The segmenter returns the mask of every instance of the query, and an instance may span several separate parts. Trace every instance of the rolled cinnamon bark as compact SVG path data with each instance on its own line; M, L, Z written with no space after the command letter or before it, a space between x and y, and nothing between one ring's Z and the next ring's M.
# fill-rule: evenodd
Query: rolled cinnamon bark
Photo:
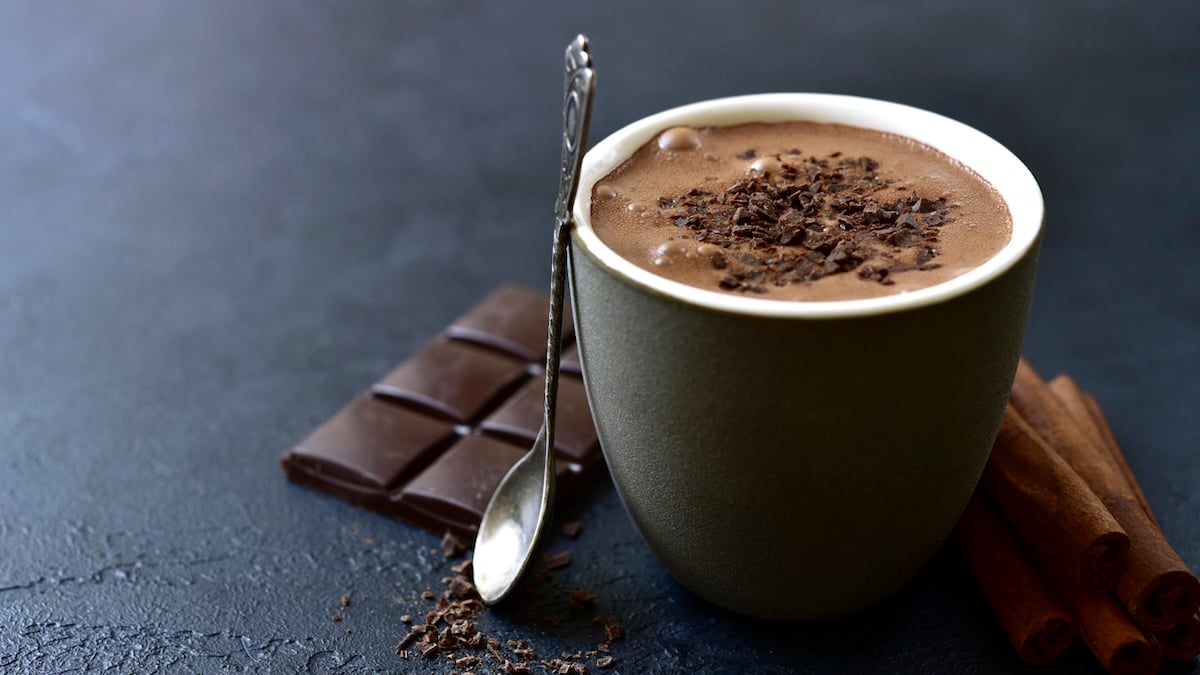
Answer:
M1104 451L1124 478L1126 485L1153 524L1161 530L1158 522L1141 487L1128 464L1097 401L1088 393L1069 375L1063 374L1054 378L1049 384L1051 390L1071 415L1095 447Z
M996 441L981 480L982 487L996 503L1029 548L1063 577L1091 592L1104 592L1113 588L1118 576L1128 564L1130 541L1121 527L1081 477L1052 449L1047 445L1010 405L1006 409Z
M1162 646L1164 658L1184 661L1193 659L1200 655L1200 612L1189 619L1171 629L1158 634L1158 638Z
M1073 643L1077 633L1074 623L1061 602L1038 573L1012 532L985 495L977 491L969 503L956 529L954 537L959 553L1022 660L1032 665L1045 665L1055 662Z
M1131 549L1128 569L1117 579L1115 594L1139 626L1152 631L1167 630L1191 617L1200 607L1200 582L1165 539L1135 496L1124 475L1106 451L1095 447L1068 411L1032 367L1022 359L1019 366L1010 401L1035 430L1078 472L1125 530L1130 539Z
M1097 594L1089 593L1069 583L1054 584L1054 589L1062 594L1064 602L1075 620L1082 640L1104 668L1110 672L1125 675L1134 675L1156 673L1161 665L1162 647L1154 636L1143 632L1130 618L1119 603L1109 594Z

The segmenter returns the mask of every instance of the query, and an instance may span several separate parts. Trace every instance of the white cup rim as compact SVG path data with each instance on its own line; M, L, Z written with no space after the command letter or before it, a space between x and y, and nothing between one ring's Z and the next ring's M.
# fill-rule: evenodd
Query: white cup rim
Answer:
M768 93L707 100L656 113L621 128L591 148L584 157L573 213L576 245L580 245L605 268L635 286L694 305L720 311L779 318L835 318L890 313L942 302L966 293L1002 275L1026 255L1033 246L1043 225L1044 205L1041 191L1031 172L1012 152L986 134L953 119L911 106L862 97L814 93ZM591 197L594 184L662 130L677 125L720 126L758 121L766 122L800 120L850 125L901 135L933 147L977 172L999 192L1011 212L1013 230L1009 242L985 263L958 276L929 287L893 295L861 299L829 301L779 301L706 290L661 277L620 256L597 237L590 223Z

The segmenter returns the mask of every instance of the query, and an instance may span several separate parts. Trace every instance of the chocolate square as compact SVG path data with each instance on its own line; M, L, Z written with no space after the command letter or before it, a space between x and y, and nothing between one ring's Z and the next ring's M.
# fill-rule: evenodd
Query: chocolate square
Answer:
M429 518L460 527L472 527L480 521L493 492L509 469L525 454L526 449L483 436L471 435L463 438L418 476L400 492L399 498L403 505Z
M559 380L556 410L555 449L558 454L574 462L583 462L588 456L596 451L597 437L592 421L582 381L579 377L565 374ZM528 448L536 438L542 423L544 403L544 381L534 378L507 400L505 404L485 419L480 425L482 432Z
M529 378L528 365L513 358L500 355L469 344L450 340L435 340L391 372L371 389L376 395L395 399L405 404L461 424L469 423Z
M351 489L388 490L411 479L453 441L455 435L452 425L365 395L360 395L328 421L321 425L284 457L285 470L290 464L314 480L336 483Z
M506 285L492 293L476 307L455 321L445 332L449 337L477 343L515 356L529 362L544 363L546 357L549 298L545 294L515 285ZM572 316L569 307L564 309L563 344L569 344L574 336Z

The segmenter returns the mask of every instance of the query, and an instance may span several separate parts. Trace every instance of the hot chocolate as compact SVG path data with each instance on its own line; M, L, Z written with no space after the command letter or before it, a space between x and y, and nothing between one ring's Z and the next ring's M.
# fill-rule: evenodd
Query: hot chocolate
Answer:
M593 187L591 219L596 235L621 256L665 278L702 288L777 300L810 301L863 299L911 291L944 282L987 261L1011 239L1011 215L1002 197L979 175L937 150L902 136L848 126L797 121L714 127L675 127L661 132Z

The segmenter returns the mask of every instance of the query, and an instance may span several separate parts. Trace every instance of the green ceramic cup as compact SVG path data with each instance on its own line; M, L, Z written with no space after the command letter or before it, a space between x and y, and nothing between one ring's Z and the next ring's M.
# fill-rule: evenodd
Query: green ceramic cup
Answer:
M913 578L946 540L975 487L993 442L1018 362L1034 285L1044 203L1034 177L1010 151L980 132L934 113L877 100L822 94L765 94L700 102L646 117L614 133L586 153L576 203L570 267L572 296L586 388L602 449L621 499L650 549L683 586L721 607L769 619L818 619L851 613L887 598ZM896 133L923 142L962 162L991 183L1006 200L1013 218L1012 240L988 262L948 282L897 296L833 302L781 302L708 291L663 279L620 257L598 239L590 225L590 196L594 183L660 131L679 124L716 125L795 119L832 122Z

